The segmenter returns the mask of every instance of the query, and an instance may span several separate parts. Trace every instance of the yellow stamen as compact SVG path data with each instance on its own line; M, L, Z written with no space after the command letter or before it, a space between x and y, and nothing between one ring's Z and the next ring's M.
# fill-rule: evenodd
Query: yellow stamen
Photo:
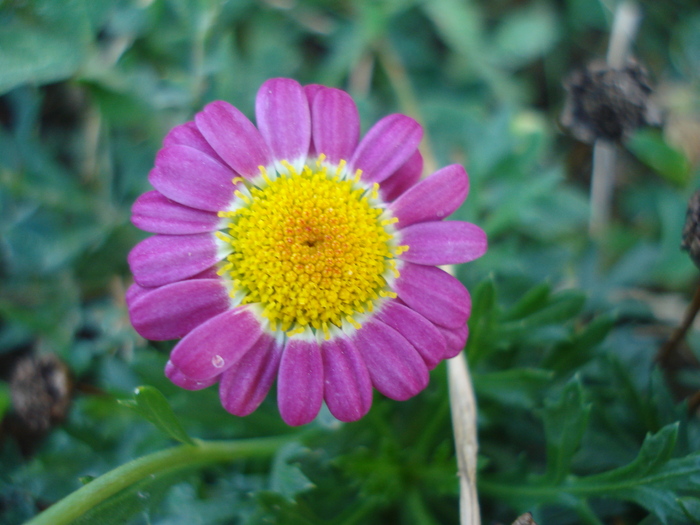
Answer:
M230 279L232 297L243 297L242 304L259 303L262 317L268 319L271 331L280 330L290 338L311 329L329 340L333 326L341 328L345 321L358 330L362 326L354 317L374 310L376 301L397 297L386 282L399 276L395 258L404 247L396 247L393 242L395 218L387 218L387 211L377 203L379 185L363 186L360 182L362 171L357 169L353 178L340 178L347 164L343 159L335 166L324 165L325 155L320 154L314 166L306 165L299 171L286 160L279 161L284 170L271 178L263 166L259 167L262 177L246 187L245 193L235 189L234 194L245 204L233 211L219 212L219 217L229 218L227 234L217 232L217 237L231 245L233 250L217 273Z

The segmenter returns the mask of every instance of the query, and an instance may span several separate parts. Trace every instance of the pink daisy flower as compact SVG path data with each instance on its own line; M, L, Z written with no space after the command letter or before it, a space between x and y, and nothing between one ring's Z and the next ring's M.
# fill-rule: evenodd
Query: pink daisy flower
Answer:
M423 134L420 124L403 114L390 115L377 122L360 141L359 114L351 97L341 90L279 78L266 81L256 96L257 129L238 109L220 100L209 104L189 122L174 128L166 137L148 178L155 189L142 195L133 206L132 223L154 235L136 245L128 258L136 283L128 290L127 301L132 324L143 337L153 340L181 339L173 349L164 373L181 388L196 390L218 383L222 405L228 412L243 417L258 408L276 378L279 411L286 424L301 425L314 420L324 401L333 415L341 421L356 421L369 411L373 387L395 401L409 399L427 386L430 369L464 348L471 303L467 289L455 278L435 266L467 262L481 256L488 246L484 232L472 223L442 220L459 207L468 194L468 176L460 165L450 165L419 182L423 161L417 147Z

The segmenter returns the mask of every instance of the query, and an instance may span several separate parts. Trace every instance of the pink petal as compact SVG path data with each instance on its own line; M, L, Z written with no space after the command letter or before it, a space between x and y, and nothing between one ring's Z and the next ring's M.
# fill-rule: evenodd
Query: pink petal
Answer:
M310 108L312 108L315 97L320 90L327 89L327 87L320 84L308 84L303 86L304 93L307 98Z
M372 385L367 368L357 348L347 339L343 337L337 337L331 340L323 342L321 346L325 382L324 399L331 413L341 421L349 422L358 420L368 412L372 403Z
M126 291L125 298L128 308L138 299L150 293L159 289L159 287L145 287L141 286L137 283L133 283ZM187 278L190 279L218 279L219 277L217 273L216 267L211 267L202 272Z
M271 165L271 157L270 152L262 136L255 126L236 108L224 101L216 101L207 105L204 110L195 116L195 121L198 128L207 141L226 163L242 176L251 179L259 175L259 166L267 167Z
M308 102L309 107L311 111L312 123L313 121L313 102L315 97L320 90L325 89L325 86L318 84L308 84L303 87L304 92ZM309 147L308 157L314 157L318 154L315 148L312 140L311 139ZM313 140L313 132L312 134L312 138Z
M301 85L292 79L282 78L275 78L266 81L259 89L256 100L256 119L261 134L270 148L272 154L276 161L285 160L292 164L299 173L302 169L308 152L311 139L311 120L308 100Z
M244 306L228 310L210 319L193 330L180 341L171 352L170 361L188 377L197 381L205 381L221 374L236 364L263 334L259 320L250 308Z
M397 227L401 229L413 224L428 221L437 221L445 218L454 212L466 198L469 185L467 174L462 166L455 164L439 170L408 190L399 197L389 207L399 220Z
M223 243L212 235L208 234L178 235L154 235L140 242L133 248L128 257L128 261L134 278L139 285L147 287L160 286L193 276L212 266L224 258L228 254L220 247Z
M158 288L149 288L143 287L137 284L138 283L133 283L127 290L125 294L125 299L128 309L137 300L150 292L155 290Z
M169 199L157 191L150 191L142 195L137 199L132 208L132 223L140 229L153 233L171 234L175 235L210 232L219 229L221 221L215 213L205 211L184 206Z
M163 141L163 146L180 145L188 146L199 150L205 153L219 162L223 163L223 161L210 145L199 131L195 123L190 121L172 128Z
M422 137L422 128L414 119L400 114L392 114L378 121L368 132L358 146L350 162L350 171L354 172L357 168L363 171L362 180L369 183L376 182L380 183L402 166L414 153Z
M167 361L165 369L165 375L176 385L187 390L200 390L208 387L214 384L219 380L219 376L215 376L205 381L196 381L188 377L184 374L170 361Z
M446 348L446 343L443 336L434 324L418 313L396 301L388 301L377 315L377 318L400 333L421 355L429 369L435 368L439 362L445 358Z
M167 340L181 338L199 325L230 308L230 300L228 292L219 279L198 279L182 281L160 287L132 302L129 313L132 324L138 333L146 339L157 340Z
M484 231L474 224L458 221L416 223L400 231L402 245L406 245L410 248L399 256L402 260L423 265L437 265L456 264L468 262L478 258L486 252L487 246L487 240Z
M364 323L362 327L354 333L353 340L364 360L367 366L372 383L379 392L392 399L399 400L405 400L415 395L426 387L429 379L428 370L423 359L413 346L396 330L375 319Z
M451 328L456 328L466 323L471 311L471 299L469 293L459 280L438 268L408 263L404 263L400 270L400 276L395 283L394 287L400 299L408 306L435 324Z
M467 324L463 324L456 328L452 328L450 329L436 325L443 335L447 343L446 348L445 359L454 357L462 351L465 347L469 333Z
M186 279L218 279L219 277L216 266L212 266L203 271L192 276Z
M234 192L235 188L231 180L236 176L229 168L197 149L187 146L174 145L161 149L156 157L156 166L149 174L149 180L156 190L165 196L179 203L190 207L214 212L226 209L234 198Z
M283 350L278 377L278 405L282 419L290 426L296 426L308 423L314 419L320 410L323 400L323 387L324 383L322 358L319 346L315 341L305 341L298 338L292 338Z
M236 365L229 369L222 375L219 392L223 407L229 412L238 416L246 416L256 410L266 396L277 375L282 352L282 348L269 336L264 334L239 361Z
M386 202L390 202L397 198L408 189L415 185L419 180L422 174L423 168L423 158L419 150L415 150L411 157L396 171L381 183L379 192L382 198Z
M319 90L314 99L312 109L312 134L315 151L324 154L330 162L336 164L342 159L348 161L356 148L359 139L360 129L360 119L358 111L352 97L342 90L329 88Z

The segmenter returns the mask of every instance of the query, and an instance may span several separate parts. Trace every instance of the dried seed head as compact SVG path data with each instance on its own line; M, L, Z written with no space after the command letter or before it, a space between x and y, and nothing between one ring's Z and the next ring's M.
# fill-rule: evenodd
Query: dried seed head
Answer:
M532 514L528 512L520 516L514 521L512 525L537 525L534 520Z
M584 70L574 72L564 84L568 94L561 122L580 140L591 143L598 139L616 141L626 138L637 128L643 125L659 123L658 111L649 99L652 91L646 70L636 62L630 60L623 69L612 69L604 63L593 63Z
M18 362L13 372L10 383L13 406L19 418L31 432L45 432L53 425L59 423L65 418L71 401L72 383L69 371L65 364L54 354L43 354L45 355L25 357Z
M682 239L681 248L689 252L689 254L696 266L700 267L700 189L694 193L689 202L686 216L686 220L682 235Z

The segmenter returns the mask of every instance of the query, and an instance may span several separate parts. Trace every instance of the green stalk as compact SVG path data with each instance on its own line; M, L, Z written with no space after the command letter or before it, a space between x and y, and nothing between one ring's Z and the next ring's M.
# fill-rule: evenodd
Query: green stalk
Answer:
M262 458L272 456L289 438L274 437L257 439L211 442L197 440L197 446L183 445L156 452L131 461L112 470L91 481L53 505L29 521L24 525L67 525L110 497L144 479L152 475L157 475L195 466L247 458Z

